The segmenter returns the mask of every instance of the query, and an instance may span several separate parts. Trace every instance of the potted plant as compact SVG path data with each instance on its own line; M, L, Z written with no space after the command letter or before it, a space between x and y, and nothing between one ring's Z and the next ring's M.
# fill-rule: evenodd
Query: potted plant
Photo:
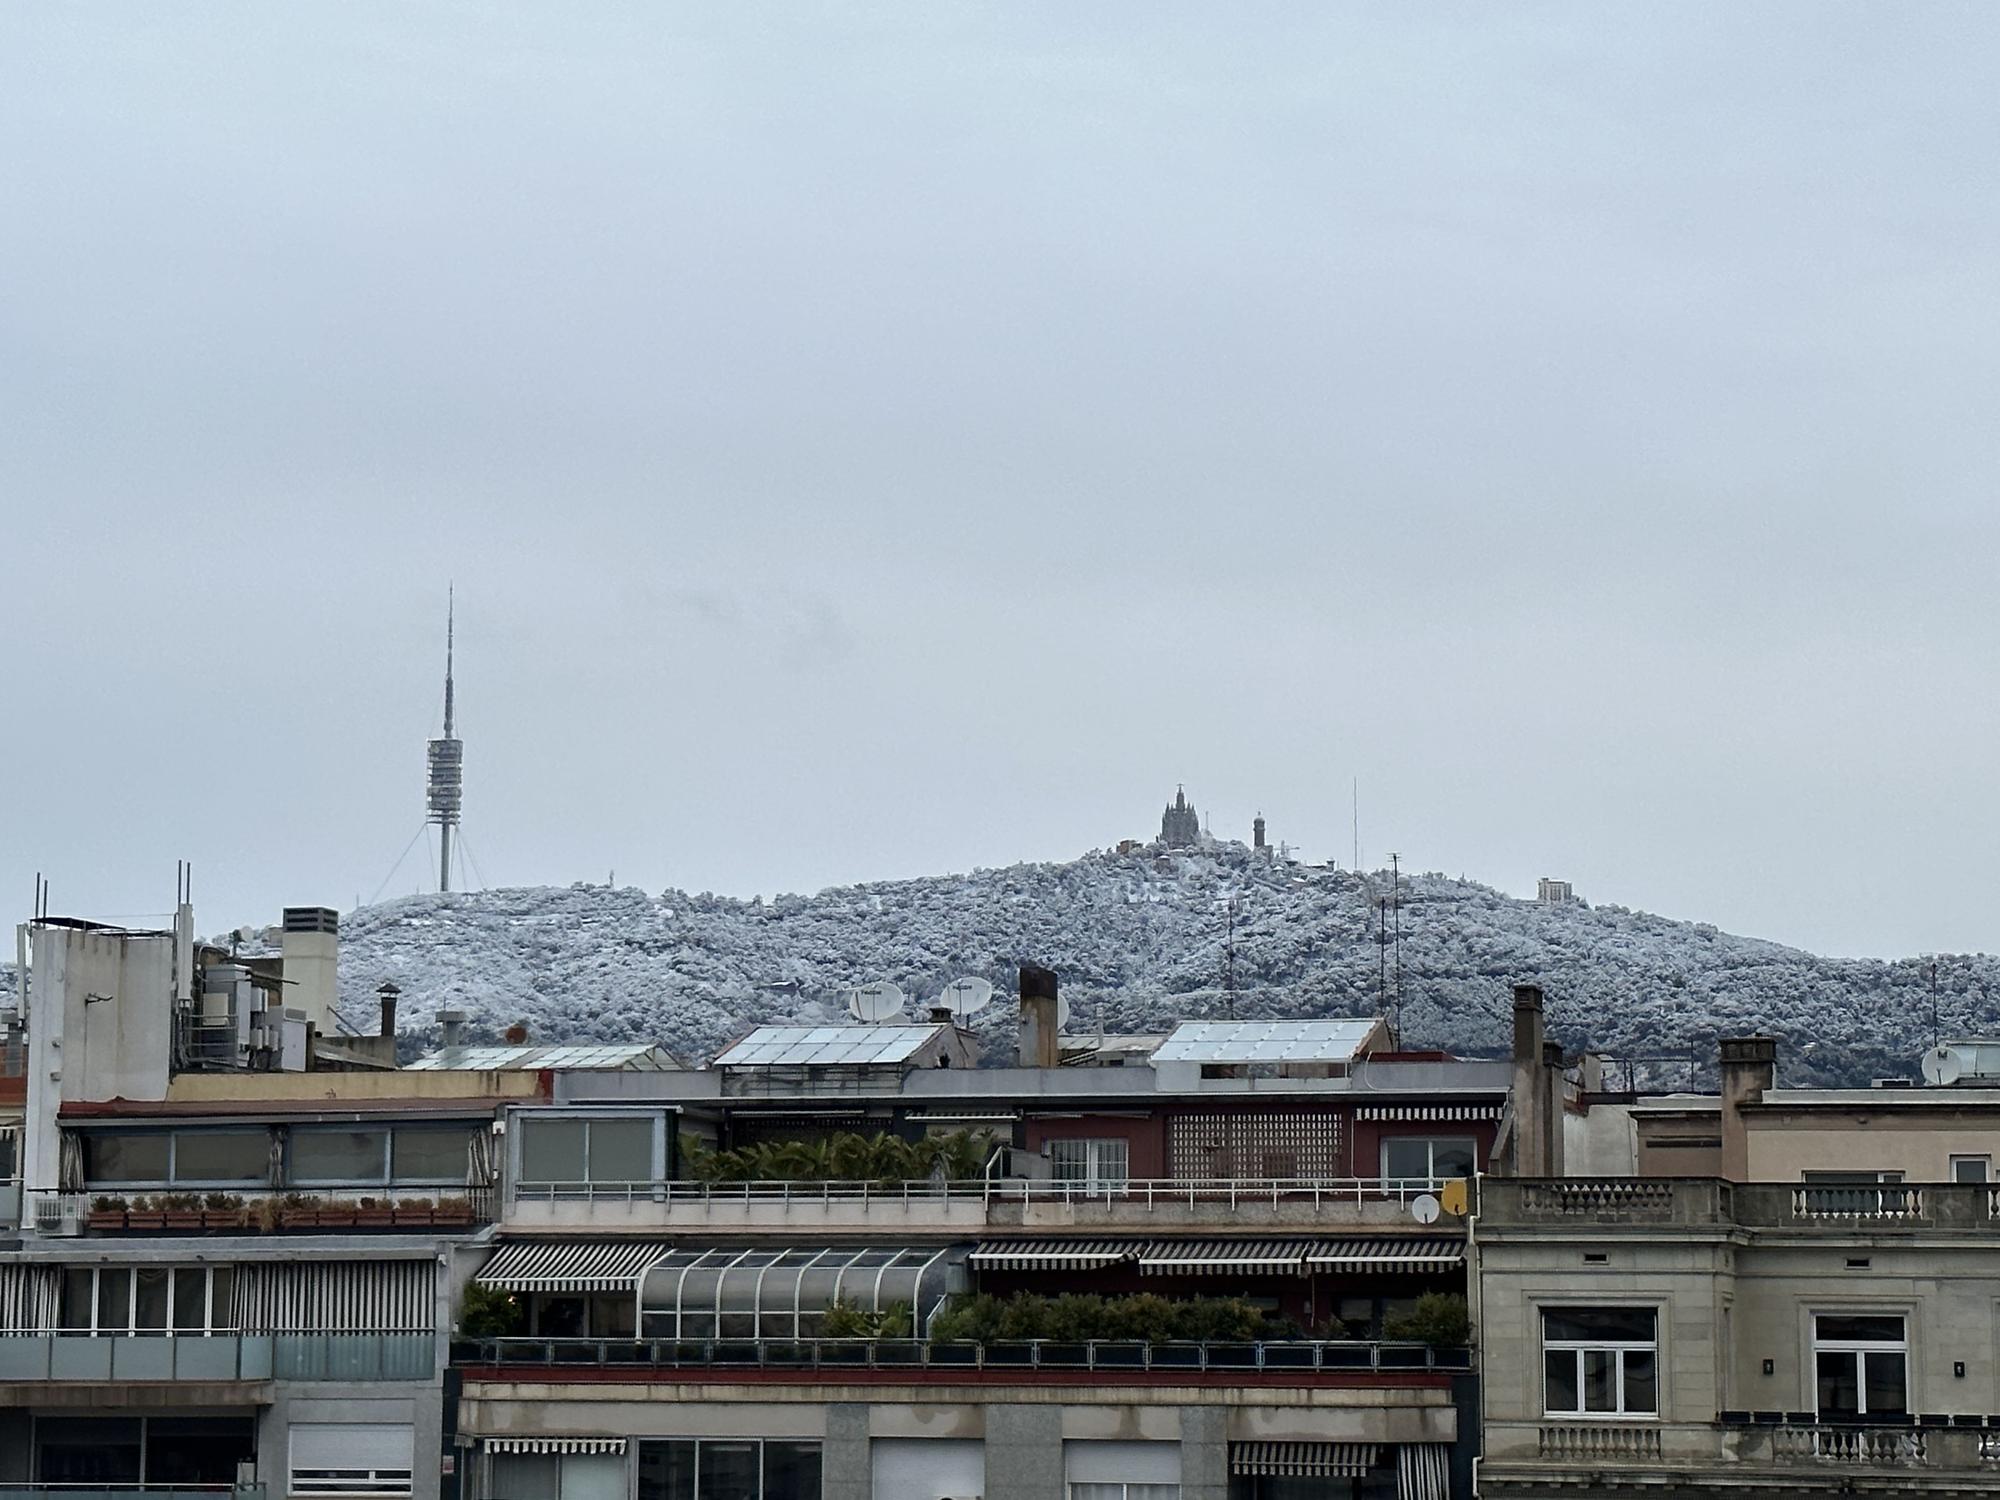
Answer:
M129 1203L124 1197L112 1195L100 1195L92 1200L87 1216L87 1226L93 1230L110 1230L126 1228Z
M126 1217L127 1227L134 1230L158 1230L165 1227L165 1213L156 1200L142 1195L133 1199Z
M456 1227L463 1228L472 1226L474 1216L470 1199L462 1196L440 1197L436 1204L434 1222L439 1227Z
M211 1229L240 1228L245 1225L245 1201L241 1196L223 1192L211 1192L203 1199L202 1226Z
M197 1230L203 1227L202 1202L200 1195L193 1193L172 1193L159 1196L156 1202L163 1215L164 1227L171 1230Z
M275 1209L277 1227L287 1229L318 1227L318 1207L314 1199L303 1193L292 1192L285 1194L276 1201Z
M393 1206L386 1200L379 1200L373 1196L361 1196L355 1204L353 1219L356 1227L386 1227L394 1222Z
M395 1207L393 1221L397 1226L431 1226L435 1218L435 1208L431 1200L423 1198L405 1198L398 1201Z

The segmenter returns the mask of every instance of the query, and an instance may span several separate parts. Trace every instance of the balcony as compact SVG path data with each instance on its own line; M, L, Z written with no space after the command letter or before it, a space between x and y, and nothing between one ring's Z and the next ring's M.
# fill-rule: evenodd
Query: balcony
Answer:
M1596 1228L1622 1225L1823 1230L1830 1235L1905 1230L2000 1231L2000 1187L1981 1184L1826 1185L1778 1183L1734 1183L1713 1179L1586 1178L1527 1180L1482 1178L1479 1186L1480 1231L1586 1225Z
M1484 1479L1491 1493L1506 1494L1517 1488L1541 1492L1555 1474L1587 1469L1612 1488L1621 1483L1650 1488L1666 1482L1662 1476L1699 1473L1705 1493L1739 1486L1761 1492L1907 1493L1953 1476L2000 1494L2000 1427L1987 1427L1981 1417L1930 1418L1894 1426L1824 1423L1780 1413L1734 1414L1714 1424L1576 1419L1485 1423Z
M0 1388L10 1383L80 1382L95 1383L237 1383L282 1380L361 1382L427 1380L435 1373L436 1336L430 1332L403 1331L378 1333L220 1334L201 1336L99 1336L59 1333L0 1336Z
M91 1234L233 1234L424 1231L443 1233L472 1231L492 1221L494 1193L490 1190L344 1189L340 1190L251 1189L240 1192L135 1192L31 1190L26 1221L42 1237L64 1237Z
M1410 1224L1410 1202L1439 1185L1418 1181L1386 1179L1133 1179L1115 1184L1011 1178L949 1182L786 1181L622 1183L521 1183L511 1191L503 1222L510 1232L586 1228L724 1234L796 1231L816 1234L846 1231L976 1234L989 1227L1031 1229L1162 1229L1192 1225L1314 1229L1335 1225L1397 1227Z
M1244 1342L1030 1341L986 1344L933 1342L921 1340L783 1339L634 1340L500 1338L454 1343L453 1364L509 1371L560 1369L581 1377L620 1374L630 1378L683 1370L781 1373L796 1379L846 1379L858 1371L893 1372L899 1376L937 1379L1020 1378L1026 1371L1141 1378L1388 1376L1431 1376L1470 1372L1471 1351L1409 1343L1308 1341Z
M152 1485L135 1483L103 1485L39 1484L0 1484L0 1500L225 1500L266 1500L266 1487L262 1485Z

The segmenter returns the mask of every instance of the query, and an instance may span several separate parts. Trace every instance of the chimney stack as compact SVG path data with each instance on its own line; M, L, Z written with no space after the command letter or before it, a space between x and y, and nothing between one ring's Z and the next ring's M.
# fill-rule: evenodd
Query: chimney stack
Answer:
M1514 1173L1522 1177L1546 1177L1555 1171L1549 1143L1550 1101L1543 991L1535 984L1516 984L1513 989L1513 1077Z
M322 1037L335 1036L334 1012L338 1001L338 916L332 909L308 907L283 908L280 935L284 1005L302 1010L309 1025Z
M465 1045L466 1013L461 1010L451 1009L438 1011L437 1016L440 1027L440 1043L442 1047L453 1048Z
M1743 1106L1761 1103L1764 1092L1775 1084L1776 1040L1768 1037L1729 1038L1719 1041L1721 1137L1721 1177L1733 1182L1751 1181L1748 1140Z
M1060 1062L1058 976L1052 971L1024 961L1019 970L1020 1021L1018 1059L1020 1066L1027 1068L1056 1068Z
M397 1006L400 990L393 982L384 981L376 990L380 1003L380 1021L379 1036L393 1040L397 1032Z

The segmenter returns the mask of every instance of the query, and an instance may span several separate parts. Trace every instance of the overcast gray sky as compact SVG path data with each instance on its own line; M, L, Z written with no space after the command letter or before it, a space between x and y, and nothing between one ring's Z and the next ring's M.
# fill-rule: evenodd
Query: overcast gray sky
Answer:
M1359 6L203 4L10 6L0 16L0 633L10 674L0 891L19 917L39 868L64 912L162 912L178 856L194 859L202 930L373 894L421 822L423 739L436 730L446 578L457 580L467 845L486 884L605 880L746 894L1070 855L1151 830L1179 781L1221 832L1244 836L1254 810L1312 857L1349 856L1349 778L1361 779L1363 850L1529 892L1538 873L1570 877L1582 893L1842 953L1995 949L2000 372L2000 9L1984 5Z

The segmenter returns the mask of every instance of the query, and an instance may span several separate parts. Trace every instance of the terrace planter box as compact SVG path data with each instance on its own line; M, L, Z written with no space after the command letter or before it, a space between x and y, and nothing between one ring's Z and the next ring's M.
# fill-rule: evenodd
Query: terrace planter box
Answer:
M160 1230L166 1227L166 1217L163 1212L156 1210L135 1210L126 1210L125 1219L127 1228L134 1230Z
M92 1209L87 1212L86 1226L93 1231L110 1231L121 1230L127 1227L128 1209Z
M204 1227L204 1215L202 1210L170 1210L163 1213L164 1227L173 1230L198 1230Z
M357 1227L387 1227L395 1222L395 1211L388 1207L358 1207L353 1211L352 1222Z
M441 1207L434 1211L433 1225L439 1228L470 1228L475 1220L470 1207L450 1208Z
M230 1209L204 1209L200 1216L202 1228L211 1230L238 1229L245 1227L247 1219L246 1209L241 1208Z
M430 1207L418 1208L408 1208L398 1207L393 1210L393 1225L400 1227L434 1227L436 1223L436 1210Z

